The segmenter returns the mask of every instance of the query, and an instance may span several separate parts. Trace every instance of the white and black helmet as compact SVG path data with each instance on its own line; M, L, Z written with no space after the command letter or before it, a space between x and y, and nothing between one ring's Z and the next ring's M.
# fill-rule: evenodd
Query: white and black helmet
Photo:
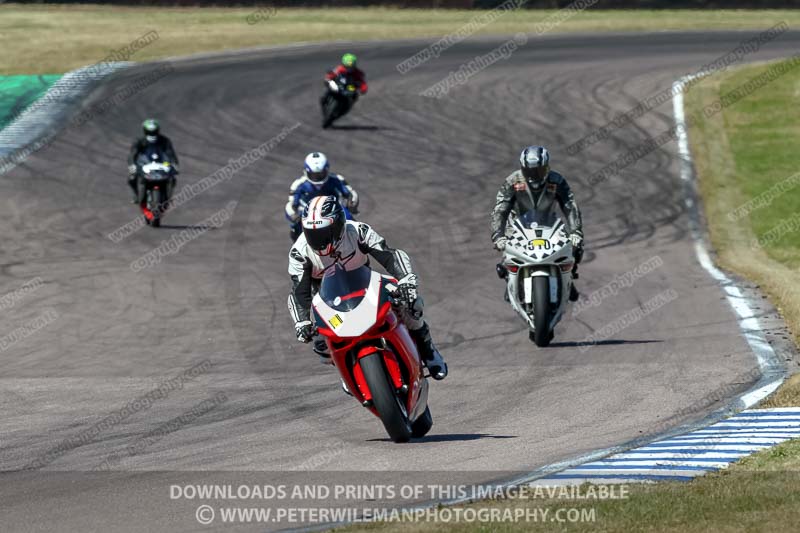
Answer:
M308 245L320 255L325 256L329 255L337 249L344 235L346 218L343 208L335 196L318 196L313 198L307 207L302 219L302 228Z
M304 162L304 167L305 175L311 183L317 186L324 184L328 177L329 171L329 163L325 154L318 152L314 152L307 155Z
M540 187L544 182L549 172L549 152L542 146L529 146L523 150L520 156L520 161L521 171L528 182L535 187Z

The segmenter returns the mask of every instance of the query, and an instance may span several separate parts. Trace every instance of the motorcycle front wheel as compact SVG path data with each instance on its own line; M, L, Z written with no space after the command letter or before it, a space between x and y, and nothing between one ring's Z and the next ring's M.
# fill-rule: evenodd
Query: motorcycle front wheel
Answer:
M160 188L154 189L151 192L152 203L150 208L153 215L151 226L156 228L160 227L160 224L162 196L161 189Z
M533 299L534 323L535 329L531 334L531 339L538 347L545 347L549 345L552 336L549 330L550 308L550 300L549 279L545 276L535 276L533 279Z
M398 443L408 442L412 435L412 426L408 419L408 415L401 399L390 382L387 370L386 371L380 351L359 359L359 362L366 382L372 395L373 404L386 430L393 442Z
M322 127L325 129L329 127L337 117L336 110L338 106L336 98L329 94L327 97L323 106L323 120Z

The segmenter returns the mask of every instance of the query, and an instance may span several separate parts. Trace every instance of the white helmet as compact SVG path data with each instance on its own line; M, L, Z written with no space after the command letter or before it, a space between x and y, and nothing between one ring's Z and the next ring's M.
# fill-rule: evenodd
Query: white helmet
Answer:
M324 184L328 177L329 171L329 164L325 155L320 152L314 152L307 155L304 162L305 175L311 183L318 187Z

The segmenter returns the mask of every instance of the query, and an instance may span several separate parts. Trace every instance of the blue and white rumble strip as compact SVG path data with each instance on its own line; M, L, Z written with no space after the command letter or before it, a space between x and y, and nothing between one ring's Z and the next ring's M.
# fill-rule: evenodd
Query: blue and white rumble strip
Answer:
M600 484L665 481L688 481L709 472L720 470L739 459L758 451L800 436L800 408L774 408L768 409L747 410L709 426L683 435L674 436L598 460L573 467L537 480L530 484L547 486L589 483Z

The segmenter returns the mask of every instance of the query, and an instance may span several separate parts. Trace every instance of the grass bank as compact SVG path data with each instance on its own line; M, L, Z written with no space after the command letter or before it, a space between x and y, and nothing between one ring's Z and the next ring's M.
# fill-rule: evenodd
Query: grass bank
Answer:
M149 31L156 31L159 38L135 54L130 60L141 61L200 52L307 41L400 39L427 36L433 40L456 31L483 12L463 10L425 10L384 8L312 9L197 8L119 7L88 5L25 5L3 4L0 10L0 74L21 74L60 73L101 60ZM599 11L588 9L555 26L551 32L700 30L745 29L764 29L784 20L791 28L800 28L800 10L743 11L739 10L699 11L676 10L656 11ZM477 28L474 34L510 34L518 32L535 32L538 24L545 22L556 11L524 9L507 13L490 23Z

